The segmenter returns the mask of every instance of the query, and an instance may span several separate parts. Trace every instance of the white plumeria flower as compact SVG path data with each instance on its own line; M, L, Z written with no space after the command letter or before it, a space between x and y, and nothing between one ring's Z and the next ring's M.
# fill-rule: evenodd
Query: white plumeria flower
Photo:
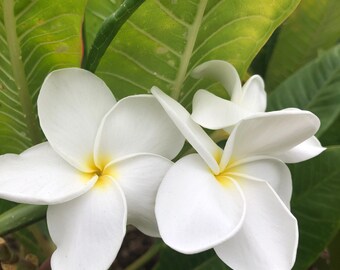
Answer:
M252 76L242 87L240 79L236 69L232 65L227 62L219 60L213 60L202 64L193 70L192 76L196 78L209 78L219 81L226 90L231 98L230 101L221 98L205 90L198 90L195 94L193 100L193 111L191 116L194 121L203 127L214 130L223 129L229 134L238 122L248 117L253 116L258 113L263 113L266 109L267 96L264 87L264 83L262 79L259 75ZM318 155L325 150L321 145L318 139L314 135L297 146L276 156L286 163L292 163L304 161ZM292 107L288 110L294 110Z
M177 102L155 87L151 91L185 137L198 153L186 156L177 161L166 174L157 194L155 210L161 236L167 245L180 252L188 254L196 253L213 248L219 257L228 265L234 269L284 270L291 269L295 260L298 238L298 229L296 220L289 210L289 205L292 192L291 176L288 168L281 160L271 157L284 152L312 136L319 129L319 119L312 113L305 111L281 111L261 114L242 120L233 130L223 150L215 144L199 125L192 120L189 113Z
M211 60L196 67L191 74L195 79L208 78L219 81L228 93L230 100L223 99L205 90L199 90L195 93L193 101L193 109L192 116L193 120L202 126L213 130L220 129L224 129L228 132L231 132L232 128L241 120L256 113L265 111L267 102L267 95L264 89L264 83L262 79L259 75L252 76L242 87L240 78L235 68L228 62L220 60Z
M0 157L0 197L14 202L48 205L47 220L50 234L57 247L51 260L53 270L96 269L108 269L115 258L124 237L127 223L132 224L145 233L151 236L159 236L154 211L154 203L159 183L172 164L170 160L175 157L182 147L184 139L157 101L152 95L131 96L116 102L111 92L101 79L83 69L71 68L52 72L43 83L38 99L38 113L42 129L48 141L31 148L19 155L7 154Z

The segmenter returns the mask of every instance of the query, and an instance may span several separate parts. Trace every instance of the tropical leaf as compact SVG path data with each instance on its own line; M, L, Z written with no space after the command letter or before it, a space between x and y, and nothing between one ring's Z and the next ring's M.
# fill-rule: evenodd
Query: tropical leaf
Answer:
M293 214L297 217L299 224L299 243L297 260L294 269L305 270L317 259L319 255L337 233L340 228L340 168L340 146L335 147L331 147L319 156L313 159L300 164L294 164L290 166L293 180L293 188L294 192L291 204Z
M340 0L303 0L296 10L283 26L281 30L271 59L267 68L266 81L267 90L272 90L284 80L301 67L316 57L318 53L321 49L327 49L335 45L340 38Z
M179 1L155 0L157 1L147 1L136 11L122 28L103 57L96 73L103 78L118 98L137 93L147 93L154 84L185 105L190 104L193 93L200 88L204 87L223 95L226 91L219 91L211 81L200 82L189 77L191 70L200 63L213 59L222 59L227 60L234 64L243 77L253 58L268 39L271 34L295 8L300 0L256 1L207 0ZM118 7L120 1L103 1L99 4L94 0L89 0L86 19L87 37L89 44L93 41L94 35L105 17Z
M32 145L41 142L43 137L39 128L36 112L36 101L39 90L45 76L52 70L65 67L80 65L82 54L81 28L86 0L77 1L75 0L69 1L57 0L53 1L23 0L19 1L9 0L0 0L0 57L1 61L0 70L0 154L8 152L18 153Z
M198 270L208 270L212 269L217 270L230 270L230 268L223 263L216 255L213 250L211 250L204 252L192 255L186 255L179 253L164 245L161 250L160 254L160 258L157 264L152 270L174 270L172 269L181 270L189 270L193 269Z
M268 99L268 110L278 110L290 107L295 107L311 111L317 115L321 121L321 127L317 134L320 137L336 120L340 113L340 45L338 45L328 51L321 54L318 58L302 68L287 79L275 89Z

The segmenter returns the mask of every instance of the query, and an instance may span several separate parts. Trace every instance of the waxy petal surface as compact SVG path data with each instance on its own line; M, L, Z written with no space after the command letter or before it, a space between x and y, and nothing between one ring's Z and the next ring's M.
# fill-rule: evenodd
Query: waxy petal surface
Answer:
M219 81L223 86L231 97L236 94L236 96L241 94L242 87L241 86L241 82L237 71L234 66L225 61L217 60L212 60L204 63L198 66L192 71L191 76L198 79L206 78Z
M296 220L267 183L263 182L250 181L244 178L240 184L245 195L247 207L245 219L241 229L231 238L214 248L218 256L229 266L233 269L244 270L252 269L257 270L284 270L291 269L294 263L298 240L298 229Z
M221 157L222 151L218 146L205 132L200 126L191 119L190 115L183 106L176 101L165 94L161 90L156 87L152 87L151 92L155 96L169 116L184 136L188 141L204 160L211 170L215 173L219 173L220 169L217 162Z
M155 215L155 201L158 188L166 173L173 164L172 162L167 159L157 155L149 154L138 154L113 163L106 168L105 171L114 175L117 182L123 190L127 202L128 214L128 224L132 224L144 233L150 236L159 237L159 233Z
M268 157L253 157L251 158L246 158L237 162L236 164L231 166L230 170L231 170L235 173L230 173L229 175L237 180L239 176L239 178L246 178L250 180L257 181L264 181L268 183L273 188L280 198L285 204L288 209L290 208L290 202L292 194L292 182L291 175L289 169L285 163L280 160Z
M112 107L116 102L110 90L101 79L86 70L75 68L68 68L51 72L45 80L40 91L38 99L38 113L41 127L46 137L53 148L57 152L72 165L85 172L95 171L93 160L93 152L95 139L99 125L103 117Z
M242 224L245 212L246 211L243 196L237 184L229 181L227 185L222 185L211 172L208 167L198 154L192 154L185 157L176 162L166 175L159 189L156 201L156 206L155 210L161 236L167 245L180 252L189 254L203 251L213 247L229 238L237 232Z
M223 129L227 127L232 126L236 124L241 120L252 114L238 105L230 101L221 98L205 90L200 90L195 93L193 100L193 109L191 117L197 123L202 126L206 128L215 130L218 129Z
M245 83L242 89L242 97L239 102L236 102L239 104L245 109L252 112L263 112L266 110L267 102L267 95L264 88L264 84L263 80L260 76L256 75L254 75Z
M9 200L20 203L39 204L43 205L61 203L72 199L81 195L86 192L95 184L98 177L91 174L86 174L81 172L73 167L59 156L51 147L48 143L42 143L24 151L21 155L11 154L7 154L0 156L0 197Z
M319 127L320 123L319 119L313 114L307 111L288 110L278 111L258 114L243 120L238 124L235 127L226 144L220 164L222 170L228 163L232 155L234 160L238 160L247 157L258 155L262 155L275 156L284 152L296 146L309 138L315 134Z
M157 100L151 95L140 95L138 96L130 96L119 101L105 117L100 127L96 141L95 157L97 166L101 168L111 161L129 155L137 153L152 153L161 155L171 159L177 155L183 146L185 139L165 112Z
M304 161L312 158L318 155L323 152L326 148L321 146L321 144L318 139L314 136L313 136L295 147L285 152L275 155L276 157L286 163L296 163Z
M124 196L120 188L113 179L100 179L108 183L103 183L99 186L94 188L80 197L63 204L48 207L47 216L48 227L52 239L58 248L53 254L51 260L52 269L72 270L79 269L87 270L100 269L108 269L114 260L118 252L124 237L126 228L126 204Z

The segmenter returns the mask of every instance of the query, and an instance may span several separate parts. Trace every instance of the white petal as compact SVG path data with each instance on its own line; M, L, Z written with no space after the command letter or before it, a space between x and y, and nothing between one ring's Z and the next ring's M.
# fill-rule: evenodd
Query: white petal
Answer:
M298 229L296 220L267 183L263 182L249 181L242 179L240 185L245 195L247 206L246 216L243 224L241 228L234 236L215 248L217 255L229 266L234 269L243 270L249 269L260 270L284 270L291 269L294 263L295 259L298 240Z
M267 100L267 95L264 88L264 84L263 79L259 76L257 75L253 75L244 85L242 91L243 91L243 95L242 99L238 102L236 102L240 105L245 109L255 113L256 112L263 112L266 110Z
M132 154L144 152L158 154L166 157L170 159L174 158L179 152L183 146L185 140L183 136L176 127L155 98L150 95L139 95L125 98L119 101L105 117L102 123L96 142L96 162L97 166L101 167L109 161Z
M202 64L198 66L192 71L191 76L198 79L207 78L219 81L227 91L229 94L229 96L237 95L241 93L241 82L238 74L236 69L232 65L225 61L217 60L212 60Z
M105 168L104 173L108 173L115 177L117 182L123 190L126 198L128 210L128 224L131 224L135 226L144 233L151 236L158 237L159 233L154 210L155 206L155 200L159 185L168 169L172 166L172 162L160 156L151 154L138 154L113 163Z
M47 216L48 227L52 239L57 246L57 250L53 253L51 261L52 269L72 270L79 269L87 270L100 269L108 269L111 264L114 260L118 252L124 237L126 228L126 204L124 195L117 184L113 180L104 179L111 182L103 188L96 187L80 197L63 204L48 207Z
M231 156L235 160L256 155L262 155L275 156L292 148L314 135L320 126L320 121L315 115L307 111L293 110L282 110L284 111L279 111L264 113L260 113L243 120L237 125L235 127L228 140L224 150L220 165L222 169L226 166Z
M238 122L251 114L250 112L244 109L240 106L230 101L221 98L205 90L200 90L195 93L193 100L193 111L191 116L194 121L200 125L206 128L215 130L224 128L235 125Z
M296 163L304 161L312 158L318 155L327 149L323 147L322 148L321 144L318 139L314 136L313 136L295 147L285 152L276 155L276 157L286 163Z
M86 70L75 68L68 68L55 71L49 74L42 85L38 99L38 112L40 120L40 124L47 138L54 150L72 165L85 172L95 171L93 160L93 150L95 138L98 128L103 117L111 108L115 104L115 100L111 92L102 80Z
M245 211L245 206L243 196L236 183L230 182L226 185L222 185L211 172L200 156L196 154L185 156L185 157L176 162L166 175L160 186L156 201L156 206L155 210L161 236L167 245L180 252L189 254L204 251L224 241L236 233L242 224Z
M288 166L280 160L268 157L253 157L244 159L228 167L229 171L233 171L228 175L236 177L241 176L242 178L246 178L250 180L260 181L264 181L268 183L273 188L280 198L285 204L288 209L290 208L290 202L292 194L292 181L290 172Z
M79 171L70 165L59 156L51 147L48 143L42 143L31 148L19 155L12 154L8 154L0 156L0 197L9 200L21 203L40 204L44 205L49 204L61 203L79 196L89 190L95 184L98 177L91 174L86 174Z
M151 92L155 96L169 116L188 141L204 160L208 165L211 170L215 173L219 173L220 169L217 162L221 157L222 151L218 146L205 132L200 126L191 119L190 114L186 111L184 107L176 101L165 94L159 89L156 87L152 87Z

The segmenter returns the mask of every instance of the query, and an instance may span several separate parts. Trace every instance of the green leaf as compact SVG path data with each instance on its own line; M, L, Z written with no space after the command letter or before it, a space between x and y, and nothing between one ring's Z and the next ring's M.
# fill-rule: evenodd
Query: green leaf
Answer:
M273 1L269 0L255 1L248 0L240 1L223 0L219 1L208 0L178 1L158 0L160 1L147 1L136 11L122 28L106 52L99 65L96 73L103 78L118 98L137 93L147 93L154 84L185 105L190 104L193 93L200 88L212 89L214 84L210 81L200 82L189 77L190 71L200 63L213 59L222 59L227 60L234 64L243 77L252 60L271 34L295 8L300 0L283 0ZM97 29L106 16L116 9L120 1L100 1L90 0L88 5L86 18L88 39L90 43ZM219 94L225 95L225 91L220 91ZM215 93L220 88L213 88Z
M33 223L42 219L45 217L47 206L20 204L16 206L5 212L0 215L0 236L14 231Z
M72 66L79 66L81 61L82 53L81 28L86 0L75 0L67 1L59 0L51 1L23 0L19 1L9 0L0 0L0 105L0 154L8 152L18 153L32 145L41 142L42 136L36 114L36 100L41 85L46 75L51 71L55 69Z
M216 255L213 250L211 250L204 252L192 255L185 255L177 252L166 246L164 246L160 253L160 258L157 264L152 270L174 270L172 269L181 270L193 270L191 269L200 270L208 270L212 269L217 270L229 270L230 268L223 263Z
M297 9L282 27L270 62L267 69L266 84L267 90L272 90L284 80L301 67L316 57L318 53L321 49L327 49L335 45L340 37L340 0L303 0Z
M320 138L321 143L324 145L340 145L340 137L339 133L340 127L340 114L338 117L328 129L324 132Z
M305 270L316 260L321 252L329 243L339 230L340 226L340 166L340 146L330 148L314 159L298 164L294 164L290 166L293 180L293 188L294 192L291 203L292 211L294 215L298 220L299 226L299 243L297 260L294 269L298 269Z
M311 111L317 115L321 121L321 127L317 134L318 138L327 130L340 114L340 45L337 46L322 54L315 60L308 64L292 75L276 88L272 94L268 98L268 109L269 111L282 109L290 107L295 107Z
M116 35L121 27L132 14L145 0L125 0L119 8L112 14L106 18L98 32L92 45L88 57L85 67L88 70L94 72L99 64L101 58L110 44L112 40Z

